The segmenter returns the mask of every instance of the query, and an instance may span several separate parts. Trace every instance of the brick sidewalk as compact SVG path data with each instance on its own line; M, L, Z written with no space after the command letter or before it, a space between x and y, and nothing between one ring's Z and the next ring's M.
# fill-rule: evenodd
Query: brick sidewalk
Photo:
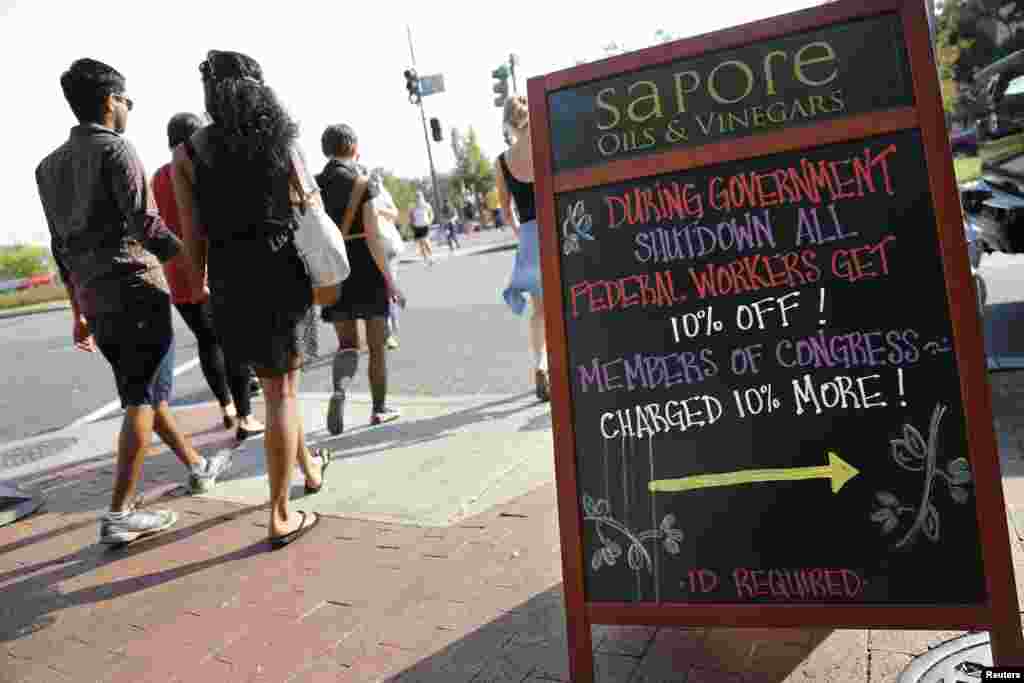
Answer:
M97 546L97 517L109 501L113 474L111 452L17 482L44 490L50 502L45 512L0 530L0 683L95 682L361 681L514 682L568 681L568 668L554 485L549 485L448 528L406 526L326 516L318 529L287 549L271 553L266 542L266 509L183 495L183 467L165 450L155 448L145 467L146 504L174 508L181 520L171 531L117 551ZM893 681L913 657L961 633L924 631L761 629L683 629L595 626L595 659L600 681L660 683L821 681L831 683ZM1020 468L1024 374L993 376L993 393L1006 469ZM206 420L184 420L182 425L205 454L224 446L230 440L213 414ZM1024 552L1014 535L1014 564L1024 565ZM1007 483L1011 514L1024 499L1009 496L1014 484Z
M96 546L96 514L110 495L110 469L97 461L68 474L60 502L47 513L0 531L0 629L8 657L0 668L1 681L155 681L436 681L440 683L569 680L554 492L551 485L448 529L408 527L326 517L317 531L281 552L270 552L265 540L265 510L183 496L173 481L181 468L166 454L147 464L151 497L177 511L181 520L174 530L116 552ZM777 630L697 630L595 627L595 658L601 681L667 682L672 681L892 681L913 655L958 633Z

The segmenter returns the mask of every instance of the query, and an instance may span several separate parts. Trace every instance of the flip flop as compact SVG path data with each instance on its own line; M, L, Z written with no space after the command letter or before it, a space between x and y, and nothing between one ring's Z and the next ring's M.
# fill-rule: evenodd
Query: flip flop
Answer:
M273 550L279 549L291 543L307 533L318 525L320 521L320 515L316 513L311 513L315 520L310 524L306 524L309 516L305 511L299 511L302 516L302 520L298 528L291 532L280 536L270 538L270 545Z
M321 484L316 487L312 487L306 484L304 489L306 494L310 495L318 493L322 488L326 480L326 472L329 465L332 461L332 452L325 448L317 448L312 453L312 457L320 457L323 461L321 473Z

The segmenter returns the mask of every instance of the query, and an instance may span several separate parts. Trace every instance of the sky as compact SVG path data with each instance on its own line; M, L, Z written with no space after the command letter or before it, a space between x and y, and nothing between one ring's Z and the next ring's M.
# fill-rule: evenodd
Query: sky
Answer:
M60 91L59 76L76 58L91 57L112 65L126 76L128 94L134 102L126 133L136 147L150 176L169 159L165 124L175 112L204 110L198 66L209 49L243 51L261 62L265 78L300 125L300 141L315 171L326 161L320 151L319 136L327 124L347 122L358 132L363 163L384 167L404 177L427 177L429 168L419 109L408 102L403 71L412 65L406 26L411 29L417 71L422 75L443 73L446 92L423 98L427 117L439 117L444 133L443 143L430 142L436 168L440 173L454 166L449 131L475 128L485 154L492 159L502 151L501 110L494 106L491 72L516 52L518 91L525 95L526 79L602 57L602 47L614 41L633 50L651 45L659 28L681 39L820 4L815 0L733 0L724 3L652 2L644 6L600 0L521 0L503 3L385 0L357 2L186 0L100 4L44 0L0 0L0 49L6 105L0 108L0 126L8 132L0 163L0 187L4 187L4 219L0 229L0 245L16 242L47 243L48 235L34 179L37 162L66 140L76 122Z

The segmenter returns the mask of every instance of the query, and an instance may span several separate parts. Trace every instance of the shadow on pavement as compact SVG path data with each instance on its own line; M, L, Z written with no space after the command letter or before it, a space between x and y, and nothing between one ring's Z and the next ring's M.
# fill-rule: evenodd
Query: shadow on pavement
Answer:
M188 526L182 526L123 547L107 547L94 544L85 546L61 557L23 566L0 574L0 642L12 641L43 629L55 622L54 614L71 607L105 602L161 585L216 566L248 558L271 550L267 542L258 542L230 553L170 569L99 584L77 590L63 591L61 585L86 574L96 573L105 567L119 563L130 563L133 558L194 536L250 513L266 508L267 504L238 509ZM70 532L66 527L56 530L57 534ZM87 522L79 522L73 527L80 528ZM94 518L87 523L98 524Z
M635 681L639 683L661 683L665 681L741 680L768 683L785 681L833 631L822 629L697 629L594 625L592 629L593 657L596 681ZM383 679L392 683L418 681L570 680L562 584L558 584L464 635L430 655ZM468 597L466 603L451 603L456 608L452 622L435 622L436 630L458 631L458 607L470 610ZM356 659L349 668L359 670Z
M339 458L360 457L399 447L407 447L444 439L464 428L483 422L502 419L537 406L539 402L523 403L523 397L532 396L531 391L431 417L407 421L400 420L380 427L364 427L336 436L317 440L315 445L328 447L337 452ZM531 420L522 430L537 430L543 428L543 415ZM347 450L368 448L353 455L345 455ZM512 407L500 408L510 404L516 404ZM550 413L547 418L550 427Z

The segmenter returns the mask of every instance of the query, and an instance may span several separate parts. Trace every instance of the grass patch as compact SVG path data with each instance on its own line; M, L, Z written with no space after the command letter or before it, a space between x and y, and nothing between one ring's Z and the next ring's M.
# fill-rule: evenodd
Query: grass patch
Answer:
M977 179L981 176L981 161L979 157L961 157L954 160L954 168L957 182L961 184L967 182Z
M4 310L58 301L64 301L68 299L67 292L63 284L46 284L26 290L7 293L0 293L0 310Z

